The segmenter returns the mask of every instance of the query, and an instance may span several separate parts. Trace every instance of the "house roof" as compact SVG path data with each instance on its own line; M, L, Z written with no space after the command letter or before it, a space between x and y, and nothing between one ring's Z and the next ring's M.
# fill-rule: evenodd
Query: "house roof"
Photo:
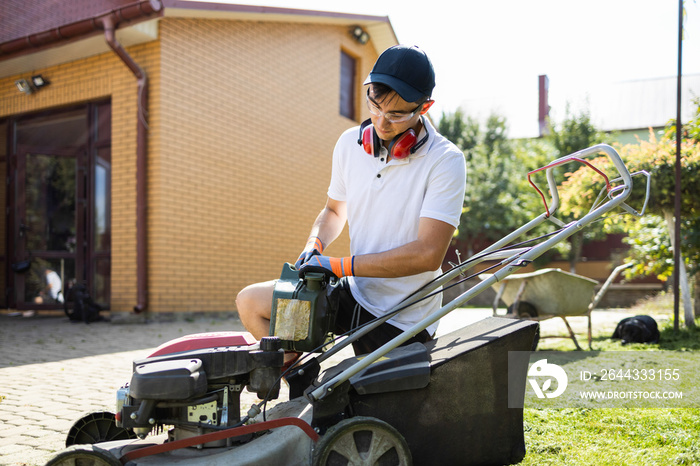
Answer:
M4 0L0 9L0 45L22 38L51 30L58 27L67 25L103 15L108 12L134 3L134 0L103 0L99 1L83 0L72 0L68 3L64 0Z
M604 87L592 89L589 93L590 114L593 121L600 129L607 131L620 130L633 130L664 127L670 119L675 118L677 109L677 76L660 78L636 80L614 83ZM693 116L696 105L692 104L693 99L700 98L700 74L684 75L681 82L681 94L682 110L681 121L686 121Z
M109 15L115 21L117 38L125 47L157 39L158 30L157 23L161 17L191 17L217 19L315 23L349 26L361 25L370 35L377 54L398 42L388 17L320 11L245 5L226 2L191 0L70 0L3 0L0 4L0 77L30 72L37 69L68 62L108 51L99 19Z

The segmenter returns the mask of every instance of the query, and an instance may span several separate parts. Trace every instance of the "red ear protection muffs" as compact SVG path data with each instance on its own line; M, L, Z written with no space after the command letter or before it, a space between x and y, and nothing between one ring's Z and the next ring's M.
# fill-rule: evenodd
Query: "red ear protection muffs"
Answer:
M407 157L419 149L427 140L427 135L419 142L417 142L417 137L413 129L409 129L395 137L390 143L387 149L392 158L402 159ZM365 152L377 158L380 154L380 149L381 141L374 130L370 118L362 123L360 127L360 137L358 140L358 144L362 145Z
M394 159L402 159L407 157L414 152L413 148L416 146L417 138L414 129L410 129L396 136L390 143L388 147L388 151Z

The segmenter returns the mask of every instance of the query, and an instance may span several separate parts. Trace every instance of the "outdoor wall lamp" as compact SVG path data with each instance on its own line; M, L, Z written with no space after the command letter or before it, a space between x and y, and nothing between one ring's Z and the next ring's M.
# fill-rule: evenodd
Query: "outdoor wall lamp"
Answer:
M50 84L50 82L40 74L32 76L29 80L25 79L20 79L14 82L19 91L26 94L30 94L37 90Z
M361 27L359 26L355 26L352 30L352 35L355 40L359 43L363 45L364 45L369 41L370 37L368 33Z
M50 82L40 74L39 75L35 75L31 77L31 81L34 87L38 89L48 85Z
M20 79L14 82L20 92L27 94L32 94L33 90L29 82L25 79Z

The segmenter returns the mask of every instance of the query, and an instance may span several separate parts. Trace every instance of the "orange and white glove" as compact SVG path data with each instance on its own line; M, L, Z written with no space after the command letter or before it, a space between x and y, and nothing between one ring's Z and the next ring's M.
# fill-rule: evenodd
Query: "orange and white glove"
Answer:
M295 269L299 270L302 265L315 253L320 255L323 251L324 247L322 242L319 238L315 236L310 236L305 247L295 264Z
M300 275L301 275L311 272L318 272L333 275L338 278L345 276L350 276L354 275L354 256L339 258L324 256L317 254L313 254L298 268Z

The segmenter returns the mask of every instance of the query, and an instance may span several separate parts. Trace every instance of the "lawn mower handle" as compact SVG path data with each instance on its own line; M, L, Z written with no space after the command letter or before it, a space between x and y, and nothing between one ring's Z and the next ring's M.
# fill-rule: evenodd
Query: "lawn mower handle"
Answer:
M556 181L553 175L553 169L558 166L566 163L576 161L584 164L595 171L603 177L605 181L607 191L610 192L611 188L609 178L607 175L584 159L591 156L604 152L613 163L618 172L623 182L623 186L631 190L632 184L631 175L618 154L612 147L606 144L599 144L554 160L545 166L528 173L528 180L540 195L544 203L547 216L551 216L559 207L559 195ZM531 180L531 175L541 171L546 171L548 185L552 198L552 208L549 207L544 196L537 186Z
M462 305L492 285L529 263L559 242L567 238L608 212L624 203L631 193L632 187L632 179L628 170L615 150L610 145L600 144L555 160L541 169L546 172L553 203L549 213L542 214L478 254L482 258L478 261L488 260L489 254L505 246L546 220L552 220L551 215L559 204L557 185L552 172L553 168L569 160L585 158L603 152L610 158L624 183L616 190L617 194L604 204L577 221L564 225L561 231L539 245L525 252L515 251L512 257L504 261L507 265L487 279L471 288L452 301L399 335L347 369L306 394L309 400L318 400L334 390L337 386L365 368L392 349L397 347L456 308ZM390 310L389 313L336 345L318 358L319 362L337 352L390 318L391 312L432 292L461 273L464 266L473 267L474 261L466 261L415 293Z

